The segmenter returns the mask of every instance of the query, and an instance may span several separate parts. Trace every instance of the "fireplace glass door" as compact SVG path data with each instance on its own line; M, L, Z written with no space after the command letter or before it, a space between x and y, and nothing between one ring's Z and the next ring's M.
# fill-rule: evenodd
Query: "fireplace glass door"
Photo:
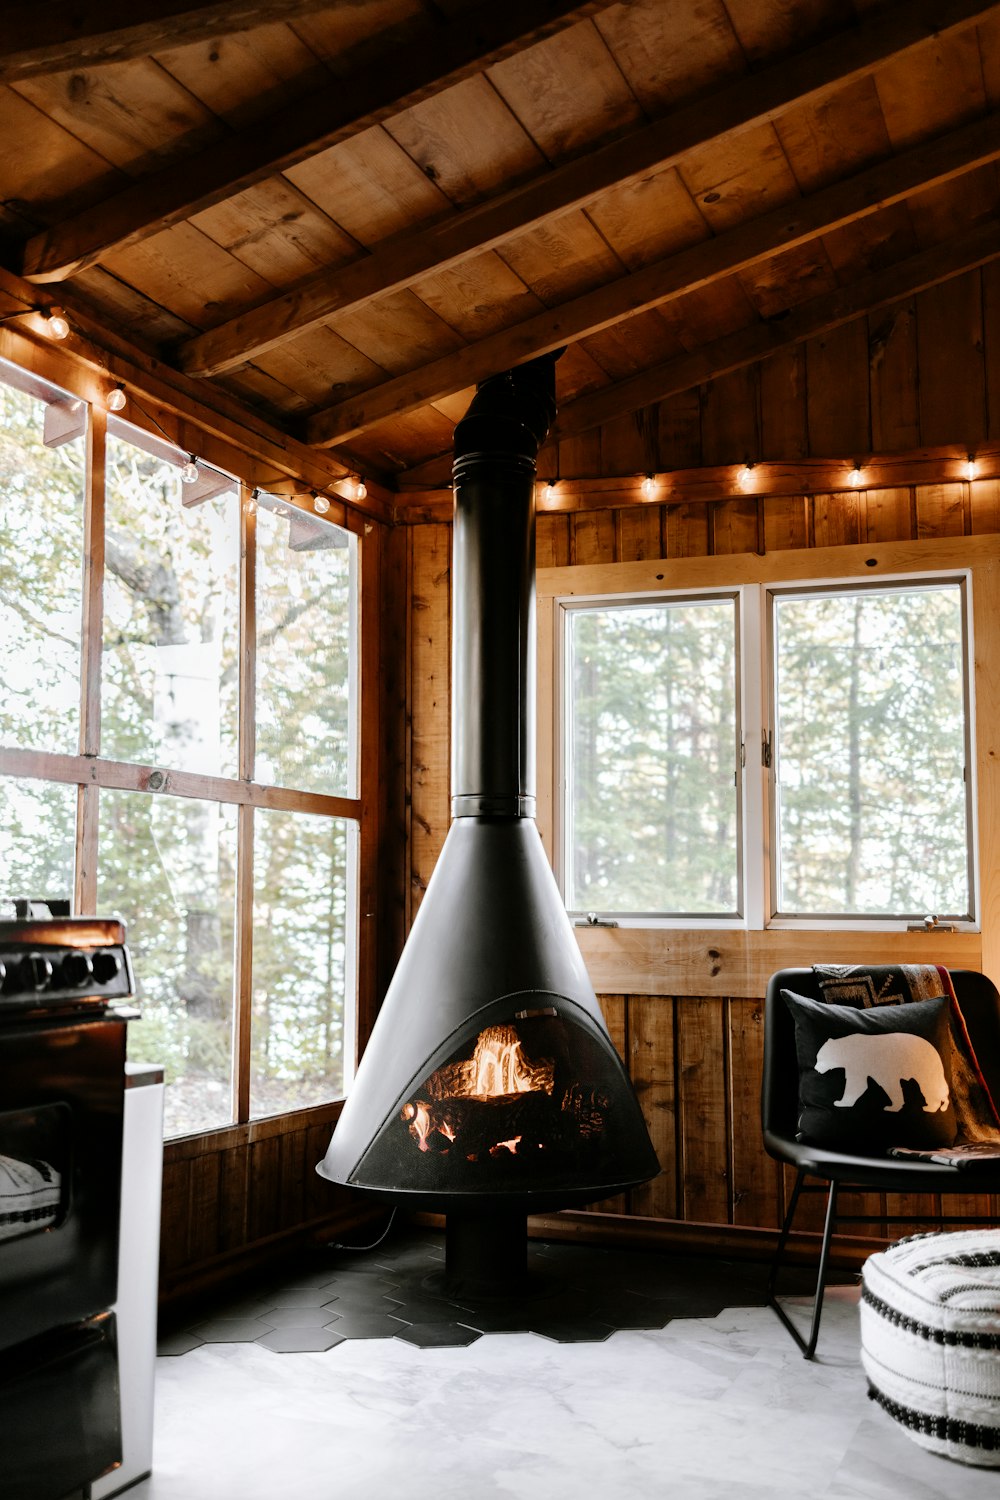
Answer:
M621 1061L588 1015L564 1001L541 995L518 998L518 1006L504 1018L473 1018L474 1028L442 1050L443 1060L420 1077L379 1132L357 1168L355 1182L375 1188L389 1183L420 1194L524 1196L564 1189L593 1188L593 1199L622 1181L622 1163L649 1149Z

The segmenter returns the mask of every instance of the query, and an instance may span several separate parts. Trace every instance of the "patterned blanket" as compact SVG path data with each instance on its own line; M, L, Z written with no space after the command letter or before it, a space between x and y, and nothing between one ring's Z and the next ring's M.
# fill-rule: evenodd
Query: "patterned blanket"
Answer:
M821 997L825 1002L864 1008L905 1003L944 996L950 999L950 1026L952 1095L960 1141L988 1142L1000 1145L1000 1115L981 1071L949 973L946 967L928 964L881 966L847 965L813 965Z

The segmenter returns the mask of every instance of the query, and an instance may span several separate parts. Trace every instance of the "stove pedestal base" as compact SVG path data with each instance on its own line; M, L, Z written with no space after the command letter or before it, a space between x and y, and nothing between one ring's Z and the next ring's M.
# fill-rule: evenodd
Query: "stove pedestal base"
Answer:
M527 1262L527 1223L525 1214L483 1210L479 1212L449 1212L446 1218L446 1254L443 1284L449 1295L488 1299L500 1299L527 1295L530 1290Z

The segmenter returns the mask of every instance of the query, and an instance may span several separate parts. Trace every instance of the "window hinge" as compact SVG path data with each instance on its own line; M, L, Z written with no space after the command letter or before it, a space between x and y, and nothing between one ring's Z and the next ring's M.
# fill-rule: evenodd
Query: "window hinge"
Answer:
M746 764L746 746L745 739L741 738L740 751L740 762L741 768L745 768Z
M770 730L762 731L761 763L763 767L770 769L772 762L772 734Z

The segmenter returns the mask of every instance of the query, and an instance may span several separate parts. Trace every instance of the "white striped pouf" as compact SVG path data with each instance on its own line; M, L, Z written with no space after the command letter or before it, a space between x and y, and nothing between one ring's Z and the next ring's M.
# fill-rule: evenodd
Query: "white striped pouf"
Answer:
M869 1383L869 1393L915 1442L938 1453L972 1464L1000 1467L1000 1228L916 1235L870 1257L864 1265L861 1310L862 1361Z

